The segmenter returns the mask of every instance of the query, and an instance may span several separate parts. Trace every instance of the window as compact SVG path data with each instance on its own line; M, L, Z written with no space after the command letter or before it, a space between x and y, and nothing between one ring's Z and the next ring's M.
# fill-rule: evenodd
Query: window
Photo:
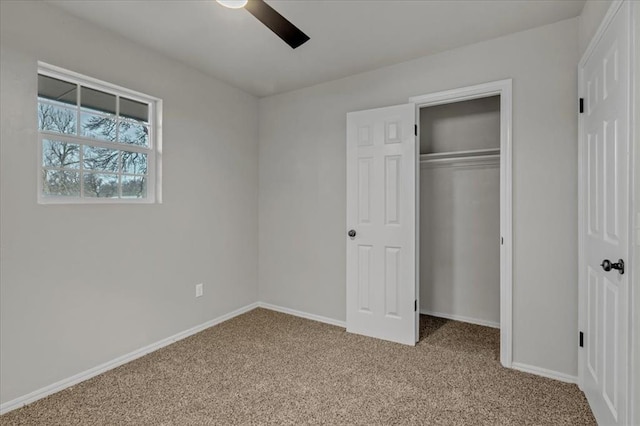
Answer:
M147 203L160 202L160 126L161 100L58 68L40 63L38 71L38 97L39 187L38 202L43 203L107 203L130 202Z

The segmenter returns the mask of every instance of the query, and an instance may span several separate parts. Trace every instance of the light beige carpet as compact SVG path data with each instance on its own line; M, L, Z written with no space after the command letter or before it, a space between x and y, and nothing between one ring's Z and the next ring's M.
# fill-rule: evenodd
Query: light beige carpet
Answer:
M261 309L257 309L54 395L0 417L1 425L110 425L133 424L158 425L303 424L418 425L589 425L595 422L584 396L577 386L502 368L498 362L499 330L423 316L421 340L415 348L346 333L345 329Z

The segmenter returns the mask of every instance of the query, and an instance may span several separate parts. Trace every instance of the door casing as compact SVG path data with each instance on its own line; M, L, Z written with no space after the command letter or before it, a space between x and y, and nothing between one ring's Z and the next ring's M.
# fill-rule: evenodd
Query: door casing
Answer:
M500 227L501 237L500 260L500 359L502 366L512 368L512 305L513 283L512 273L513 269L512 240L512 79L506 79L481 84L423 95L416 96L409 98L409 102L416 104L416 123L420 123L419 112L421 108L499 95L500 99ZM420 194L419 139L416 143L416 172L416 218L419 218ZM419 263L419 220L416 220L416 296L419 304L419 290L420 284Z

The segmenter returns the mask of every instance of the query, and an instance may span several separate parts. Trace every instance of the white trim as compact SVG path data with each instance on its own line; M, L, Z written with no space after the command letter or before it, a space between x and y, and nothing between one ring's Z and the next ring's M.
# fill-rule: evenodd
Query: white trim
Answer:
M163 155L162 157L163 149L163 102L161 99L157 99L151 106L150 110L156 120L152 130L156 135L150 134L150 139L155 139L155 202L158 204L162 204L163 200L162 173Z
M640 38L639 30L640 22L640 5L636 2L630 2L630 29L631 33L630 48L630 94L631 102L629 119L630 123L629 169L630 173L629 190L631 195L629 202L630 206L629 223L631 234L629 241L629 276L630 290L629 297L630 301L629 354L629 365L630 369L629 382L629 407L628 418L629 424L640 424L640 404L636 404L640 390L640 362L636 362L638 356L636 352L637 342L640 337L640 331L637 327L639 323L637 319L640 315L640 307L638 293L640 289L640 275L637 271L638 252L640 248L640 212L634 211L640 204L640 190L637 186L640 172L640 153L636 150L640 149L640 138L638 118L640 102L638 82L640 77L640 72L638 68L638 51L640 47L637 43Z
M419 135L419 130L420 117L418 108L414 104L416 114L414 126L415 130L414 135L415 154L418 162L418 167L415 168L415 213L414 217L415 237L414 245L415 249L415 326L415 339L417 344L420 339L420 312L419 301L421 300L420 293L421 261L421 252L420 248L421 232L420 207L421 203L421 183L422 169L428 166L423 164L420 152L421 151Z
M636 107L637 103L635 86L638 72L636 68L636 26L634 8L638 5L633 1L629 1L629 31L630 51L629 64L630 68L629 85L630 101L629 128L629 218L628 223L629 229L628 256L625 267L629 274L629 304L628 349L627 360L629 375L627 386L627 418L628 424L636 424L638 413L634 406L635 394L640 391L634 351L635 341L638 338L634 318L640 314L640 306L636 306L634 293L638 290L634 284L635 270L634 223L636 190L634 176L638 173L634 150L637 146L636 121ZM585 282L585 257L583 232L586 222L583 206L585 205L585 191L584 184L585 172L582 159L585 154L582 142L584 134L583 127L583 114L578 114L578 296L578 332L586 330L586 296L580 284ZM623 5L628 0L614 0L607 11L598 28L588 45L577 67L578 79L578 98L585 98L583 69L609 26ZM585 352L578 347L578 369L577 384L582 390L584 383Z
M268 303L262 302L258 302L257 306L266 309L295 316L307 319L324 323L336 326L343 328L346 328L346 322L318 315L308 313Z
M513 275L512 197L512 78L424 95L411 97L408 101L416 104L416 117L419 118L419 109L423 107L500 95L500 228L503 241L500 253L500 327L501 331L500 360L502 365L508 368L512 367L512 309ZM420 287L418 281L415 287ZM418 275L415 280L420 280Z
M429 94L410 97L408 102L416 104L418 108L458 102L488 97L496 95L500 95L506 91L511 89L512 83L512 79L505 79L497 81L443 91Z
M433 316L436 317L448 319L456 321L494 328L500 329L500 323L492 321L480 319L472 318L464 316L452 314L449 314L422 309L421 308L420 314Z
M552 379L564 382L573 384L577 383L578 377L555 371L543 368L516 362L512 362L512 368L516 370Z
M254 309L258 307L258 303L252 303L199 325L193 327L151 344L79 373L7 402L0 405L0 415L16 409L60 391L129 362L197 333L211 327Z

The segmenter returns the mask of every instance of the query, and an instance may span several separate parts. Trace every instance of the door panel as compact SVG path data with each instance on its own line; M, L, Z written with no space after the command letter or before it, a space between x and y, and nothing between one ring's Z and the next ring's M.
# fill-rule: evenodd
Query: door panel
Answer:
M614 284L606 278L604 278L604 313L603 318L604 322L603 357L603 396L613 417L616 418L618 406L617 399L618 390L617 381L618 377L617 372L619 364L618 359L618 347L619 343L618 334L618 286Z
M371 257L372 247L367 245L358 245L358 300L359 302L358 311L362 313L371 313L371 265Z
M371 189L370 182L371 178L372 158L360 158L358 161L358 225L369 224L371 215L371 195L370 193Z
M399 176L401 172L401 156L394 155L392 156L385 156L385 225L400 225L400 187L399 188L400 182Z
M587 188L588 208L588 215L587 219L589 236L598 236L600 229L600 213L598 209L602 197L600 193L600 184L602 180L600 174L601 171L597 160L601 157L600 152L600 145L597 133L587 135L587 141L588 169L587 174L588 184Z
M584 360L581 364L584 391L599 424L616 425L626 424L628 416L628 359L629 285L628 274L621 274L616 270L605 271L602 265L604 258L616 263L620 259L628 260L629 248L629 121L630 106L629 91L630 42L629 37L629 3L625 2L621 6L581 70L581 74L587 107L582 119L582 167L584 179L581 185L585 205L580 207L585 213L584 229L581 229L584 255L582 281L580 285L581 299L585 305L585 319L581 322L585 330L585 349Z
M385 247L385 308L384 312L387 317L399 318L399 302L398 297L400 281L401 281L399 266L401 253L401 248L397 247Z
M353 112L347 115L347 227L356 231L355 238L347 237L347 331L411 345L415 345L416 335L414 303L416 287L415 272L416 145L414 133L415 117L415 105L409 104L366 111Z
M599 320L598 309L598 301L599 303L598 290L600 287L598 283L599 277L597 273L592 268L588 267L589 273L588 272L587 317L587 330L592 332L587 334L587 339L586 343L587 351L587 365L590 373L593 377L596 383L598 382L599 373L597 352L599 338L598 327Z

